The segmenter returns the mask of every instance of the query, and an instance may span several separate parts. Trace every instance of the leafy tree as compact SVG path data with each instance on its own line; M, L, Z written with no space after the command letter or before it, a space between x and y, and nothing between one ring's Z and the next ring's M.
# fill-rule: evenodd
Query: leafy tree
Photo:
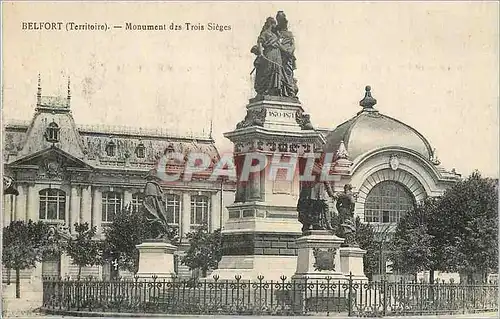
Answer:
M441 234L438 244L446 249L443 253L448 270L466 273L471 280L473 273L479 273L485 277L488 272L497 271L498 267L498 181L490 178L483 178L479 172L475 171L466 179L455 184L444 193L439 203L439 212L436 216L434 225Z
M377 244L375 240L375 235L373 227L370 224L361 222L358 216L355 221L356 231L355 236L355 240L361 249L366 250L366 253L363 258L364 272L367 276L367 277L371 278L374 273L376 273L378 267Z
M421 271L429 270L432 282L435 270L444 270L442 248L437 243L440 235L437 231L438 229L433 221L438 211L439 198L429 197L421 203L417 204L415 208L407 213L400 221L397 226L393 237L390 244L390 248L389 259L393 261L392 269L407 273L415 274Z
M488 178L482 178L477 170L466 179L456 183L439 198L429 198L406 215L398 224L392 244L393 251L390 258L394 261L393 269L416 273L417 271L429 270L432 282L434 270L467 273L470 279L474 273L480 273L485 277L487 273L498 269L498 181Z
M200 269L202 273L202 277L206 277L208 271L210 270L217 269L218 264L222 257L222 237L221 230L218 229L211 233L208 230L206 226L204 226L196 230L187 234L186 235L190 245L186 253L181 260L184 265L188 266L190 270Z
M16 276L16 298L20 298L20 270L29 269L36 267L36 263L42 261L44 257L50 254L54 254L60 252L59 242L58 241L59 237L53 233L51 226L41 221L34 223L31 219L27 222L23 221L12 221L9 226L3 228L3 243L2 262L5 267L15 270Z
M66 250L67 254L71 257L74 263L79 266L78 273L79 278L81 274L82 267L98 265L101 260L101 244L94 238L96 233L96 226L90 227L88 223L85 223L75 223L76 236L69 238Z
M142 212L134 212L129 205L116 216L110 225L104 228L105 239L103 245L103 260L112 261L116 260L118 264L118 268L134 273L138 272L139 253L136 246L142 243L147 239L151 239L156 230L152 228L156 226L150 223ZM167 236L174 246L177 244L177 233L175 229L171 228Z

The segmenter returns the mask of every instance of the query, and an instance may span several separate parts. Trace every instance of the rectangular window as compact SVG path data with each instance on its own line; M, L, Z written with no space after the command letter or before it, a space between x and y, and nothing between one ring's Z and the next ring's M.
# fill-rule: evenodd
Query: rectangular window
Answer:
M180 200L179 195L173 194L167 194L166 197L166 203L167 221L169 225L178 227L179 223L180 215Z
M102 222L112 222L116 214L118 214L121 210L123 205L122 194L115 192L105 192L102 196Z
M191 198L191 228L194 229L199 227L203 225L208 225L208 217L209 201L207 196L193 195Z
M39 219L46 220L65 220L65 215L66 194L64 191L57 189L44 189L39 192Z
M390 217L389 211L385 211L381 212L383 213L383 218L382 222L384 223L388 223L389 221L389 215Z
M143 193L134 193L132 196L131 208L132 212L137 213L139 212L143 201Z

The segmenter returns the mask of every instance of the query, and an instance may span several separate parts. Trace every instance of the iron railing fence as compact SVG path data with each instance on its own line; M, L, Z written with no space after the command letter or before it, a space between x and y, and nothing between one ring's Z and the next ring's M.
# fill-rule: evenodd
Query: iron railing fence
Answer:
M126 279L111 281L100 281L89 278L84 279L58 278L43 278L43 308L50 310L143 313L195 314L301 315L312 314L327 316L336 313L342 313L349 316L381 316L467 313L498 310L498 287L496 283L461 284L438 282L433 284L410 282L370 282L353 280L352 276L342 280L289 280L283 275L279 281L265 281L263 277L258 277L258 281L247 281L238 276L233 280L220 280L216 276L210 280L195 281L174 279L169 281L155 277Z

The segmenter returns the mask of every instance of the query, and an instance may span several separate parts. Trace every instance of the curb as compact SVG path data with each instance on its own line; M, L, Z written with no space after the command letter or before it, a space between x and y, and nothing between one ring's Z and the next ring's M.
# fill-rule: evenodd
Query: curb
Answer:
M232 318L236 317L245 318L290 318L286 316L258 315L197 315L179 314L157 313L127 313L105 312L77 311L73 311L59 310L39 308L37 312L42 314L78 317L104 317L127 318ZM485 312L483 313L457 314L455 315L444 315L448 318L453 318L498 318L498 312ZM424 315L420 316L398 316L376 317L364 317L367 318L387 318L396 319L400 318L411 319L438 319L444 317L441 315ZM310 315L294 316L297 318L302 318L306 317L311 318L323 318L346 319L356 318L338 314L332 314L329 316L318 316Z

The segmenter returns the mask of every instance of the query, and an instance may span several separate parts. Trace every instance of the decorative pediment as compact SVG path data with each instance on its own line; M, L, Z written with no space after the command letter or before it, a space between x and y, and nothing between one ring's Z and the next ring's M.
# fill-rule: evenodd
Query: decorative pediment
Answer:
M63 151L55 146L46 149L22 158L15 161L7 165L10 169L37 170L37 175L39 178L52 179L63 179L67 174L75 171L84 172L92 172L93 167Z

